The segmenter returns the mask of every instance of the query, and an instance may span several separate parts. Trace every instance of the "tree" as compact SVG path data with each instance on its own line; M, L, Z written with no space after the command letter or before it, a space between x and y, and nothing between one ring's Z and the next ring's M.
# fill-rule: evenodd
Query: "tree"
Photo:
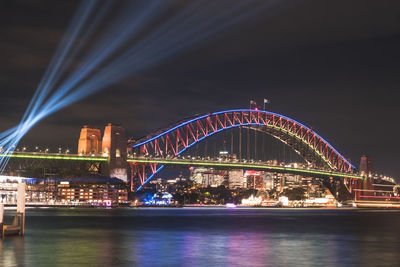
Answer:
M301 200L305 199L305 189L304 189L301 187L296 187L298 188L286 189L283 192L284 197L285 196L289 198L288 199L292 201L293 200Z

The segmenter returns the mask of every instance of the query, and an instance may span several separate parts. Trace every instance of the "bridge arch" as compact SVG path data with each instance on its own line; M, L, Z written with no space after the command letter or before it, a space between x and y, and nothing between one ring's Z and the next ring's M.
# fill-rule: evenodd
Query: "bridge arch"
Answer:
M177 157L195 145L207 138L220 132L238 127L243 127L254 128L262 131L282 141L291 147L308 162L320 163L331 170L345 172L352 172L355 167L344 157L327 141L310 128L299 122L286 116L268 111L249 109L235 109L205 114L185 119L166 128L159 130L136 141L132 146L133 150L137 156L156 157ZM158 168L154 168L153 174L141 183L144 184L152 178L154 174L161 170L164 166Z

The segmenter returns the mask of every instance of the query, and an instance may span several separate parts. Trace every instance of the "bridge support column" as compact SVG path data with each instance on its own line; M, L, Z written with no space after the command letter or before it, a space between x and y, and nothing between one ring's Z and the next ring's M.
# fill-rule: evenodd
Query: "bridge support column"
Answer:
M135 190L139 187L144 185L147 179L152 175L156 174L158 170L157 165L157 163L143 163L131 162L130 165L130 185L131 191ZM137 176L138 180L136 179L135 181L135 176Z
M353 199L352 198L352 196L351 191L349 185L347 185L347 178L343 179L341 179L330 177L329 179L325 180L324 180L323 184L331 193L336 199L339 203L340 202Z
M109 156L109 166L108 173L110 177L114 177L123 180L124 182L128 182L127 165L126 161L127 159L127 142L125 136L125 130L122 126L112 125L110 122L105 128L104 134L102 142L102 150L103 156Z

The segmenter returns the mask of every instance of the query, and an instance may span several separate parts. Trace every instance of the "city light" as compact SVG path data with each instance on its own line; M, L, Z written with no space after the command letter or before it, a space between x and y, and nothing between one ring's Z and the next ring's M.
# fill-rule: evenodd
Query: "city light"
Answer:
M260 196L256 197L253 195L250 196L250 197L246 199L242 199L241 205L242 203L242 205L251 206L257 206L261 205L262 201L262 197Z

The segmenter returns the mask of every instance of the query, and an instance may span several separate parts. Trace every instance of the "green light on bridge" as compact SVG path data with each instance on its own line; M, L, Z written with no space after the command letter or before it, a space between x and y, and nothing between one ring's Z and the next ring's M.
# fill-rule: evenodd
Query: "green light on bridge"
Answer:
M285 167L280 166L262 165L239 163L208 162L185 161L179 160L146 159L127 159L127 162L134 163L152 163L172 165L200 166L207 167L241 168L246 169L254 169L268 171L288 172L301 174L322 175L322 176L359 179L364 179L364 177L352 174L317 170L311 169L304 169ZM82 161L86 161L107 162L110 160L106 157L92 157L82 156L74 155L76 156L50 154L52 155L44 154L21 154L16 153L7 156L11 158L33 159L52 160L61 160ZM0 155L0 157L5 157L5 155Z
M57 155L53 155L33 154L19 154L15 153L11 155L0 155L0 157L20 158L27 159L33 159L54 160L63 160L84 161L104 161L104 162L108 161L108 158L104 157L91 157L77 156Z
M304 169L284 167L280 166L262 165L256 165L237 163L231 163L209 162L182 161L173 160L141 159L129 159L126 161L133 163L135 162L140 163L152 163L172 165L202 166L205 167L224 167L228 168L230 167L248 169L255 169L267 171L272 171L287 172L308 174L328 176L344 178L365 179L361 176L352 174L332 172L328 171L322 171L310 169Z

